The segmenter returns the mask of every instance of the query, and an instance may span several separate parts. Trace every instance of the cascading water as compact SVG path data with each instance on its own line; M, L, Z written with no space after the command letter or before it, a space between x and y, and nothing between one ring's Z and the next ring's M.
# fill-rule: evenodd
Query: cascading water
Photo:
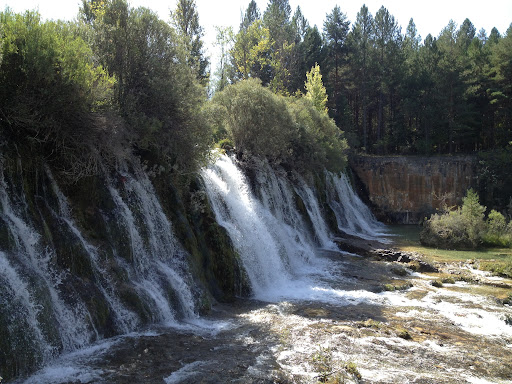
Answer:
M299 175L296 175L300 185L295 189L301 197L306 207L308 214L312 221L315 234L322 247L326 249L337 249L336 245L332 241L332 236L322 215L318 201L313 191Z
M97 249L88 242L77 227L72 217L70 208L67 199L61 191L54 179L49 168L46 166L46 173L51 183L52 190L57 199L59 213L54 213L60 219L64 221L73 235L78 239L84 250L87 254L93 268L93 273L98 288L109 305L111 313L116 317L116 324L120 332L125 333L129 332L135 329L138 324L138 319L136 315L125 307L120 301L113 282L111 278L101 264L101 259Z
M318 201L309 187L301 180L295 189L287 179L266 165L260 166L256 174L256 186L260 199L256 198L249 188L248 179L229 156L220 156L215 164L206 169L202 173L209 199L219 224L225 227L241 257L243 265L247 272L256 298L273 301L283 298L312 299L324 296L329 289L311 276L324 273L324 260L319 256L320 248L333 248L325 222L321 214ZM297 209L294 193L303 201L311 226L307 222Z
M347 177L345 174L336 175L330 172L326 172L327 189L328 201L331 208L334 212L337 220L337 224L340 230L350 235L356 236L367 239L377 239L381 241L387 241L382 237L386 235L384 225L378 222L368 207L364 204L351 187Z
M74 292L64 299L63 285L67 272L56 268L53 262L56 253L30 223L27 211L28 206L23 195L16 195L14 187L10 188L4 178L3 169L0 169L0 223L4 226L3 230L10 246L6 250L0 251L0 277L3 282L0 289L0 298L3 314L2 321L8 329L7 337L13 352L21 354L16 363L22 366L15 367L14 371L22 371L31 364L43 364L62 351L70 351L87 344L94 336L88 323L86 306Z
M269 289L277 284L291 280L291 271L289 267L289 255L285 253L286 247L280 240L282 239L283 227L279 227L275 218L257 201L248 187L247 179L228 156L221 156L215 164L204 170L202 174L210 201L218 222L222 226L226 228L236 248L242 257L242 261L256 296L264 294ZM268 224L275 223L271 228Z
M0 367L4 376L16 376L48 363L60 354L76 350L104 337L128 333L147 323L160 323L182 327L183 322L197 324L198 316L195 311L195 294L186 259L187 255L174 236L172 226L165 215L147 175L138 167L134 166L135 170L119 172L118 184L113 179L102 185L102 198L95 212L96 222L85 231L80 230L69 202L47 166L43 175L36 175L37 190L32 196L24 192L21 174L6 178L0 167L0 306L2 310L0 314ZM86 233L92 230L95 244Z
M191 279L188 273L185 258L186 254L181 248L174 236L171 225L164 213L151 184L146 174L139 170L134 177L125 171L120 173L124 192L124 196L110 183L108 188L127 233L130 244L132 262L130 266L125 265L125 269L140 295L146 298L155 322L176 323L177 315L172 302L175 294L180 309L185 319L194 320L197 316L194 310L194 298L190 288Z

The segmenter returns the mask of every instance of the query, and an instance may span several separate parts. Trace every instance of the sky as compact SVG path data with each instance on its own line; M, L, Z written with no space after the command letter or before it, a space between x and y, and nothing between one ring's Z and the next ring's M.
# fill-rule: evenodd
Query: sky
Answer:
M321 32L326 14L331 12L336 5L340 6L342 12L346 14L349 21L354 22L357 14L363 4L367 6L374 17L380 6L385 6L405 32L409 19L413 18L419 33L423 39L430 33L434 36L438 36L441 31L451 19L459 26L467 17L471 21L478 31L482 28L489 34L492 28L496 27L500 33L504 34L512 22L512 0L492 0L487 3L480 0L363 0L359 1L323 0L289 0L293 13L299 5L303 14L312 26L316 24ZM216 50L213 44L215 40L215 26L232 26L236 32L240 23L241 14L245 12L250 0L196 0L200 23L205 31L204 40L208 55L214 56ZM30 9L38 9L43 18L71 20L76 17L81 0L0 0L0 11L9 6L14 12L21 12ZM128 0L132 7L145 6L158 13L161 19L169 21L169 10L175 8L176 0ZM268 0L256 0L261 13L265 10ZM215 56L211 59L215 63Z

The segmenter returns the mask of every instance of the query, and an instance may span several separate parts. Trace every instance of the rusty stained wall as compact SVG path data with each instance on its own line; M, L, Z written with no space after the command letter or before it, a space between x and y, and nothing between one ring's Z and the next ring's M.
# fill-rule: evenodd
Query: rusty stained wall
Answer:
M451 206L459 205L468 188L474 184L476 159L471 156L441 156L431 157L409 156L354 156L349 163L360 182L360 192L367 195L378 218L387 222L409 224L416 224L420 222L427 216L446 205Z

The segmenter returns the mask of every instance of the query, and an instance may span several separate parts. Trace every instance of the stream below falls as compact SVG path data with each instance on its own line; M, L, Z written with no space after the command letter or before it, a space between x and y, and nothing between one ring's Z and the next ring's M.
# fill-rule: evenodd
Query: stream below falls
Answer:
M437 288L430 284L437 277L408 271L406 276L398 276L396 270L405 268L396 264L341 252L323 251L315 268L296 278L288 290L273 295L266 300L240 299L230 304L215 304L209 314L190 324L183 323L169 327L160 326L112 339L61 357L49 366L22 382L35 383L264 383L512 383L512 309L491 296L482 286L460 281ZM388 291L382 289L384 283L408 289Z

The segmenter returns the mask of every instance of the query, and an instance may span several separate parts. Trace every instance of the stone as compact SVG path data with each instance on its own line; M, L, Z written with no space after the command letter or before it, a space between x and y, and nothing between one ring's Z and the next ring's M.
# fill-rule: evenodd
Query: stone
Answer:
M418 224L437 210L460 204L468 188L474 187L476 173L475 168L477 162L474 156L466 155L462 156L437 156L433 157L419 156L354 156L350 161L350 165L360 182L359 194L366 195L377 217L383 221L402 224Z

